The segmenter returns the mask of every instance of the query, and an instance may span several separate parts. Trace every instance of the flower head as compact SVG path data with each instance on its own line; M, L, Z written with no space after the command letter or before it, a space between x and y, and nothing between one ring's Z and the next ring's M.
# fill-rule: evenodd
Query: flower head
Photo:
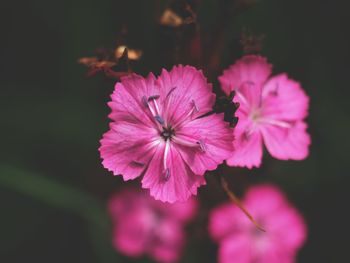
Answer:
M232 144L233 136L228 124L223 121L223 114L213 114L205 117L201 117L211 111L216 96L212 93L212 86L208 84L201 71L189 66L176 66L168 73L165 69L157 79L150 73L147 79L135 74L122 78L120 83L116 84L112 97L112 101L108 104L112 110L109 116L113 121L110 125L110 130L105 133L101 141L100 151L104 167L111 171L116 175L122 174L124 180L134 179L142 175L142 187L150 190L150 194L158 200L170 202L187 200L192 194L196 194L199 186L205 184L204 174L206 170L213 170L229 156L232 150Z
M272 66L268 64L265 58L254 55L247 55L238 61L228 69L224 71L224 74L219 78L223 91L228 94L233 91L235 92L234 102L238 102L240 106L236 113L239 120L234 132L235 138L235 150L231 156L227 161L228 164L234 166L259 167L262 159L262 147L263 141L270 154L277 159L286 160L290 159L299 160L306 158L308 154L308 149L311 139L306 131L307 125L304 120L308 113L308 107L309 101L308 97L302 89L299 83L288 78L286 74L282 74L269 78Z
M114 228L113 233L113 244L116 249L122 253L128 256L136 257L147 254L159 262L171 263L176 262L179 258L185 242L185 236L184 225L191 220L196 213L197 203L193 198L184 203L169 204L154 200L143 192L128 189L116 194L110 199L108 208L112 219Z
M213 239L219 243L219 263L229 263L233 262L242 263L261 263L265 262L274 263L293 263L297 252L303 244L306 238L306 227L302 217L294 207L288 202L283 194L276 187L269 185L261 185L250 189L243 200L243 204L252 214L255 218L266 230L266 232L259 231L239 209L239 208L231 203L221 205L213 210L210 215L209 231Z

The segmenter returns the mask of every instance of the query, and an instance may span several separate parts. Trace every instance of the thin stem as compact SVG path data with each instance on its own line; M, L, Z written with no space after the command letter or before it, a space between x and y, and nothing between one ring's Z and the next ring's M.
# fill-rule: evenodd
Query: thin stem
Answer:
M257 228L258 229L263 232L267 232L266 231L262 226L258 224L250 213L246 210L241 202L237 196L230 190L227 182L222 175L221 177L220 175L220 181L223 188L228 196L232 202L240 208L240 209L248 218Z

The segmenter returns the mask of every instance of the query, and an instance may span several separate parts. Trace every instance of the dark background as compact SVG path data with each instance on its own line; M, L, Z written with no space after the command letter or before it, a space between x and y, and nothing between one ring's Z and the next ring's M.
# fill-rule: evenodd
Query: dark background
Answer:
M109 111L106 104L113 89L113 82L100 75L93 78L85 78L86 68L76 63L78 58L91 55L97 47L113 47L123 24L128 28L127 43L145 51L142 59L133 69L144 76L151 70L158 74L162 66L169 68L171 63L161 51L169 44L169 38L163 36L156 22L157 16L165 7L167 1L67 0L59 1L33 0L2 2L0 12L0 118L1 122L0 153L0 262L134 262L114 252L110 245L110 224L105 211L105 201L112 192L125 185L119 177L113 177L102 168L98 154L99 140L108 127L107 115ZM311 153L307 160L300 162L284 162L265 157L263 167L249 172L236 169L227 170L232 176L230 181L240 192L242 187L262 181L276 183L288 194L289 198L305 216L309 230L308 240L298 257L298 262L349 262L349 254L349 170L350 129L348 113L349 99L350 53L349 10L343 1L262 0L224 20L227 32L218 72L243 54L239 46L239 37L243 28L265 35L262 52L274 66L274 73L287 72L293 78L300 81L311 98L310 116L308 120L312 137ZM198 225L194 227L182 262L215 262L216 246L207 238L195 239L205 231L206 209L225 196L209 177L209 185L200 189L200 197L204 203ZM201 33L208 38L218 38L215 26L221 18L219 2L230 5L229 1L204 1L197 7ZM217 75L212 74L209 80L214 83ZM209 52L210 46L206 45L203 52Z

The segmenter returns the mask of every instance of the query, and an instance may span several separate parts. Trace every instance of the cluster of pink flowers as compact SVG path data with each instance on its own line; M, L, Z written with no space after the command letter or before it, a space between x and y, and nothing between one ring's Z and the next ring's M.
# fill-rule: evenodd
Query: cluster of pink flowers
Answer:
M208 229L211 237L219 246L218 263L229 263L233 262L242 263L290 263L295 262L297 253L305 241L306 237L306 226L301 215L287 200L283 193L277 187L270 185L261 185L250 188L243 200L243 205L254 214L258 222L268 230L263 232L255 227L241 211L233 203L222 204L214 208L210 213ZM132 189L126 189L110 197L108 209L113 222L113 244L116 250L130 257L139 257L146 254L159 262L164 263L176 262L180 259L186 238L184 227L196 214L198 207L197 201L191 197L186 203L169 204L155 200L143 192Z
M136 257L144 255L148 255L159 262L168 263L176 262L180 258L183 247L185 243L185 235L184 226L195 216L197 209L197 203L195 199L190 199L184 203L169 204L154 200L146 193L134 190L126 189L125 190L112 196L109 202L109 212L113 222L113 244L116 249L127 256Z
M210 215L209 228L209 232L211 236L219 245L218 263L229 263L233 262L242 263L290 263L295 262L296 254L306 240L306 227L302 217L294 207L288 202L283 194L276 187L269 185L262 185L251 188L246 194L243 203L248 210L255 215L257 221L267 229L265 233L257 229L238 208L231 203L223 204L213 210Z
M121 175L125 181L141 177L142 188L148 189L152 198L140 191L126 190L112 197L109 204L109 211L114 223L113 243L117 250L129 256L149 255L159 262L172 263L179 259L185 239L184 225L195 215L197 204L191 196L197 194L197 188L206 183L204 176L205 172L214 170L225 161L228 165L251 168L261 166L264 144L271 156L281 160L302 160L308 156L310 140L305 119L308 114L309 99L298 82L288 78L286 74L281 74L271 77L272 67L264 57L248 54L227 69L219 79L223 91L229 98L234 93L232 105L240 105L233 117L238 117L238 124L233 128L225 121L223 113L213 113L215 95L212 91L212 85L208 83L202 72L190 66L175 66L170 72L163 70L158 78L151 73L147 78L134 74L124 77L117 84L108 104L112 111L109 116L111 120L110 130L103 135L100 150L103 166L116 175ZM306 237L306 228L301 216L289 203L278 189L268 184L250 189L241 204L254 215L256 221L265 228L268 232L259 231L238 208L232 204L224 204L214 209L210 214L209 233L219 245L218 263L236 262L241 263L259 262L280 263L293 262Z
M215 100L215 95L202 72L190 66L176 66L169 72L164 69L158 78L151 74L146 78L133 74L123 78L116 85L109 104L112 111L109 116L111 120L109 131L105 133L101 141L100 151L104 167L111 171L116 175L122 175L125 181L141 177L142 187L150 190L150 194L156 199L166 202L186 201L191 195L196 195L198 186L205 184L204 173L208 170L214 170L225 161L231 166L260 167L263 149L263 141L272 156L282 160L301 160L307 156L310 138L306 130L307 126L304 120L308 112L308 98L298 82L288 79L285 73L269 78L272 66L261 56L249 55L242 58L228 69L219 79L221 87L226 94L235 93L233 101L241 104L236 114L239 120L237 125L233 130L223 119L223 114L211 114Z

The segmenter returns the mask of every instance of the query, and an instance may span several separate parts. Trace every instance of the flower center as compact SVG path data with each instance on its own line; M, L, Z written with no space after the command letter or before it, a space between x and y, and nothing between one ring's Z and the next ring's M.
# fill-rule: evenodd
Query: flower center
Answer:
M175 130L170 126L168 127L162 127L162 132L160 134L162 138L166 141L169 139L170 140L175 134Z
M141 102L151 115L156 128L160 136L164 141L165 146L163 156L163 180L168 181L171 177L171 170L169 166L170 161L168 160L169 154L171 150L171 144L175 144L196 149L204 153L208 150L204 140L201 138L196 139L189 135L181 134L181 127L185 122L193 119L195 114L199 112L199 110L194 100L191 100L190 105L188 112L185 112L175 121L171 118L170 113L175 110L170 108L171 104L171 95L177 87L174 87L170 89L163 102L163 106L156 101L161 97L158 95L146 96L142 96ZM135 164L139 165L143 163L137 162ZM178 134L175 134L175 130L179 131Z
M252 113L250 115L251 120L254 122L258 122L261 116L259 109L254 109L256 110L252 110Z

